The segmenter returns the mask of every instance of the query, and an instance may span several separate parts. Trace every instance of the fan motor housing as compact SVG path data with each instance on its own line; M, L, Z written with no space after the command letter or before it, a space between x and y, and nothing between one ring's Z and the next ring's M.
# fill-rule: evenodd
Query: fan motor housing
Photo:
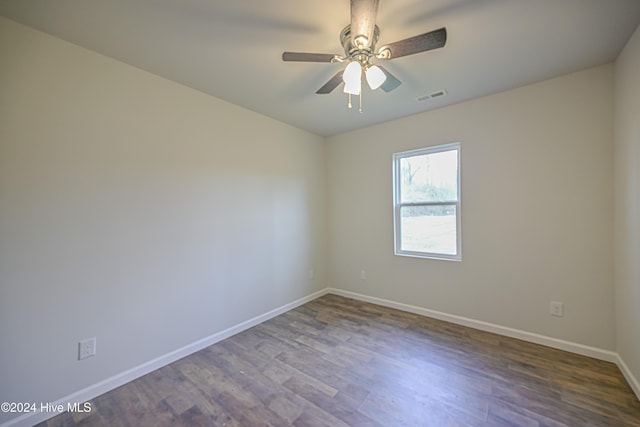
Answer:
M353 43L351 32L351 25L347 25L341 32L340 37L340 42L344 49L346 57L355 57L359 55L363 55L370 56L375 52L375 46L379 38L379 29L377 25L374 27L373 38L369 43L369 47L365 48L359 47Z

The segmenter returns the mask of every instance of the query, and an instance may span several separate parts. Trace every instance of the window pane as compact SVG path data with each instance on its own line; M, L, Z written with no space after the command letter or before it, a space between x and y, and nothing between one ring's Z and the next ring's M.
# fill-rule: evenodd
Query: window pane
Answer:
M426 252L453 255L457 255L456 212L456 205L445 205L443 206L409 206L401 207L401 246L400 250L405 251Z
M458 185L457 181L458 173L458 150L453 150L400 158L400 203L446 201L458 201Z

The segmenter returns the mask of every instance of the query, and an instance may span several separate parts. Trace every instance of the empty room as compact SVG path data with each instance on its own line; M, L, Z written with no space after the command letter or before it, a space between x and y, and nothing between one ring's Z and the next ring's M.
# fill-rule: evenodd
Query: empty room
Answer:
M0 0L0 427L123 426L640 426L640 20L639 0L332 0L328 1L102 0Z

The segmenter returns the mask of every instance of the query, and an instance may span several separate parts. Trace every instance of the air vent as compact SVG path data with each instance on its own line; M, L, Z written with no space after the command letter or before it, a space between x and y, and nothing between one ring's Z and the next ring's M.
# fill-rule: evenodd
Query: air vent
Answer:
M423 96L417 98L418 103L419 102L423 102L427 100L433 99L445 96L447 95L447 91L443 89L431 93L427 95L423 95Z

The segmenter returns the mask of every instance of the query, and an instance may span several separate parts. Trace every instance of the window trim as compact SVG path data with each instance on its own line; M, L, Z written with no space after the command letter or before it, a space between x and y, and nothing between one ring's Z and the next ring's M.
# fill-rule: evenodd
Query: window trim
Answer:
M394 153L393 156L393 210L394 232L394 251L395 255L439 260L458 261L462 261L461 230L461 145L459 142L454 142L440 145L427 147ZM425 155L454 150L457 150L457 200L430 202L420 202L402 203L400 200L401 189L400 164L400 159L421 155ZM407 206L455 206L456 212L456 245L457 253L452 255L435 252L409 251L401 249L401 208Z

